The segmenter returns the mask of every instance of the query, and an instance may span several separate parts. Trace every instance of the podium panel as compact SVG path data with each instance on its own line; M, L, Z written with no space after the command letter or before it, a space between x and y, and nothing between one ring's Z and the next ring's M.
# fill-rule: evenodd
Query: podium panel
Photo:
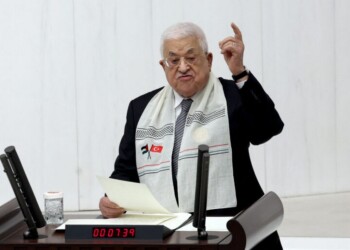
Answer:
M123 249L128 250L154 250L158 249L163 250L169 249L174 250L209 250L220 249L221 242L229 236L230 232L212 232L219 237L211 240L189 240L188 237L197 235L197 232L175 232L170 236L163 240L144 240L122 239L106 239L84 240L67 240L63 231L56 231L56 225L46 225L45 227L38 229L39 239L23 239L23 233L27 228L26 222L24 223L22 214L15 199L14 199L0 207L0 249L3 250L119 250ZM64 219L74 219L93 218L97 215L81 214L75 215L66 215Z
M283 215L283 206L278 196L272 192L265 195L251 206L234 217L227 222L228 231L222 232L212 232L208 230L209 234L216 237L210 237L204 240L197 239L197 231L176 231L165 239L159 240L112 239L76 240L66 239L64 232L55 230L57 225L46 225L45 227L38 229L39 239L23 239L23 233L27 228L19 209L15 199L7 203L0 207L0 249L3 250L92 250L117 250L121 249L130 250L154 250L158 249L185 250L241 250L250 249L277 229L282 221ZM72 216L65 216L65 219L83 219L96 217L96 215L86 214L80 215L79 214Z
M23 239L22 232L25 228L20 229L9 237L0 241L0 250L22 250L26 249L35 250L86 250L90 249L93 250L119 250L123 249L132 250L145 250L160 249L185 250L189 249L194 250L209 250L220 249L220 244L226 237L230 235L228 232L215 232L218 238L211 240L188 240L187 238L196 234L196 232L176 232L164 240L108 240L101 239L95 240L66 240L63 232L59 232L55 231L55 226L51 225L48 225L43 228L38 230L40 237L36 240L27 240Z

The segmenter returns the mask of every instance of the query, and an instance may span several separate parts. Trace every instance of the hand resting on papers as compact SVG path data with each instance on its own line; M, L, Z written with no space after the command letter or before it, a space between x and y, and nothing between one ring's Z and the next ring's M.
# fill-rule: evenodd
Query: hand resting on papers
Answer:
M117 204L113 202L107 197L103 197L100 199L99 206L100 210L102 214L105 218L115 218L120 216L125 212L124 208L121 207Z

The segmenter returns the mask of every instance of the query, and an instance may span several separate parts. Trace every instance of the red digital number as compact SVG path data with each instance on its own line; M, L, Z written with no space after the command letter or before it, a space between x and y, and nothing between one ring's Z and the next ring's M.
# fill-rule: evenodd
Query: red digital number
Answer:
M112 238L114 234L114 232L113 228L109 228L107 234L108 238Z
M94 228L93 231L93 238L98 238L99 234L99 229L98 228Z
M99 237L104 238L106 234L106 229L105 228L101 228L100 231Z
M124 238L128 237L128 233L129 229L128 228L124 228L123 231L122 237Z
M132 237L135 237L135 228L130 228L129 233Z

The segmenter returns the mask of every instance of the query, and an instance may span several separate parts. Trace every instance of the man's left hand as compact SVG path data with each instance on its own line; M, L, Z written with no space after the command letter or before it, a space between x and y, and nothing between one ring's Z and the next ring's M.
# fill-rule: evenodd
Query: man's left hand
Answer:
M230 36L226 38L219 42L219 46L227 64L230 70L233 75L237 75L245 70L243 62L244 47L244 43L243 43L241 31L239 29L234 23L230 23L234 33L234 36Z

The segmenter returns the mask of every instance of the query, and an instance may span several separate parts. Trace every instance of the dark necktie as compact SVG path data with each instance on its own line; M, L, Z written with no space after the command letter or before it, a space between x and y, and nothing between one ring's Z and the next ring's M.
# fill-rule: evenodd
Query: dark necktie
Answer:
M172 156L172 163L173 177L176 179L178 168L178 162L179 152L183 135L186 120L187 114L189 110L192 103L192 99L183 99L181 103L181 112L180 114L176 120L175 127L175 131L174 146Z

